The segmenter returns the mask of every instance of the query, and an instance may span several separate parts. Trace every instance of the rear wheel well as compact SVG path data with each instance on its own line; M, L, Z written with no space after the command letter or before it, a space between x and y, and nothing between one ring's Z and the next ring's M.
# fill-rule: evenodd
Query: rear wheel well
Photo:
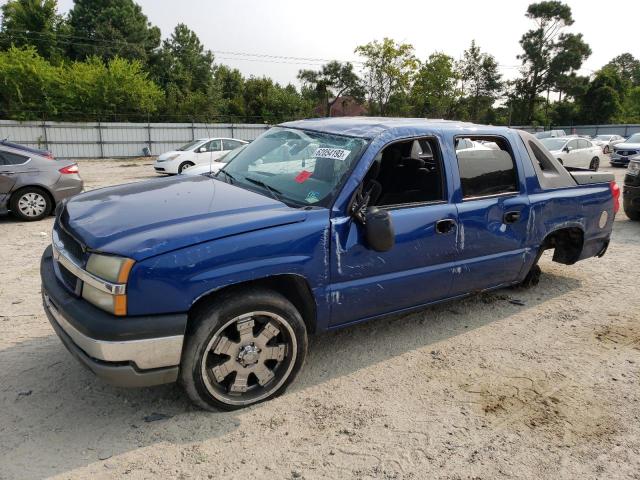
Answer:
M316 328L316 304L310 288L307 282L302 276L290 274L278 275L231 285L218 289L199 298L191 307L189 311L189 323L191 323L191 319L197 316L197 313L212 302L231 296L240 295L245 291L255 288L260 288L272 290L281 294L293 304L299 312L303 319L309 333L314 333Z
M584 240L584 233L582 229L578 227L569 227L557 230L547 235L542 245L541 252L545 250L554 249L553 261L564 264L571 265L578 261L583 248Z

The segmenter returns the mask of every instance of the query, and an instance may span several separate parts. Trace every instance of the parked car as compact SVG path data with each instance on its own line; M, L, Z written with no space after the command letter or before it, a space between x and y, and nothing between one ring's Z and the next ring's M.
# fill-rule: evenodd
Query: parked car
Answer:
M40 220L51 213L57 204L63 200L81 192L83 188L83 182L79 175L78 165L72 161L57 160L39 155L23 148L16 148L1 144L0 149L0 215L10 212L21 220L32 221Z
M211 174L216 173L242 151L247 145L243 145L226 153L214 161L194 166L182 171L182 175L194 175Z
M616 144L613 148L610 158L610 164L613 166L627 166L630 158L640 154L640 133L635 133L623 142Z
M603 154L602 149L590 141L583 138L573 137L561 137L557 138L545 138L540 141L551 153L556 158L565 166L583 168L589 168L590 170L597 171L600 165L600 160Z
M620 194L611 174L564 169L532 135L507 128L428 120L354 117L294 121L272 128L251 143L213 177L207 175L166 178L96 190L74 197L59 210L52 232L53 243L43 254L41 265L43 304L50 322L66 347L95 374L117 385L140 386L179 381L193 402L205 409L235 409L266 400L283 392L303 367L309 335L508 285L536 285L541 271L537 263L544 250L554 249L553 260L566 265L606 253ZM458 139L494 142L499 149L455 151Z
M565 137L567 136L564 130L547 130L549 131L538 132L534 134L536 138L540 139L551 138L561 137Z
M592 142L602 148L604 154L608 154L610 153L614 145L624 142L624 138L619 135L605 134L607 135L597 135L593 137Z
M6 138L0 141L0 146L3 146L20 150L43 157L51 159L55 158L52 152L42 149L38 149L11 142L9 142Z
M630 158L624 180L623 193L623 200L624 210L629 219L637 221L640 220L640 155Z
M464 138L460 138L457 142L455 147L457 151L464 150L483 150L490 149L490 147L486 145L479 141L474 141Z
M175 150L164 153L160 155L154 164L154 168L157 173L166 174L180 174L185 170L199 164L208 164L218 159L226 153L239 147L247 143L246 141L228 138L203 138L191 142Z

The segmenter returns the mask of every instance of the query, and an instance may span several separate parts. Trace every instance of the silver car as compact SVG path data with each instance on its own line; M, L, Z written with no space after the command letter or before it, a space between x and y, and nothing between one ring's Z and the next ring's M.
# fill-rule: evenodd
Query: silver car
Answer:
M0 215L10 212L22 220L31 221L39 220L50 214L59 202L82 191L83 183L76 163L71 161L58 160L35 153L31 150L9 147L5 145L0 145Z

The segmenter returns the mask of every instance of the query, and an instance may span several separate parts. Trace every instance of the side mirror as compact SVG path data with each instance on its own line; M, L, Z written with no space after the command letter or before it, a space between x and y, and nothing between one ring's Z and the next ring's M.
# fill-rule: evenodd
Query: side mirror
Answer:
M391 217L386 210L382 210L376 207L368 207L366 210L364 227L366 240L369 247L378 252L384 252L389 250L395 245L395 233Z
M568 153L573 150L571 149L573 148L566 146L568 147L566 147L562 150L567 153Z

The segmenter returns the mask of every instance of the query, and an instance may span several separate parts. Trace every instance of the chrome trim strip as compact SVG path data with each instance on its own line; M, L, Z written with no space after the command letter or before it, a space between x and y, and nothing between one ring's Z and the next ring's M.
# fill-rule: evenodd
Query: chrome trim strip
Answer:
M99 278L86 271L72 260L68 252L62 247L54 241L52 244L53 248L53 258L82 281L106 293L114 295L121 295L126 293L126 284L115 284Z
M129 361L134 363L139 369L150 369L175 366L180 364L181 355L184 336L180 335L148 339L124 341L106 341L98 340L88 337L72 326L50 301L49 297L45 293L44 298L45 306L57 323L69 336L78 347L91 357L108 362L122 362Z

